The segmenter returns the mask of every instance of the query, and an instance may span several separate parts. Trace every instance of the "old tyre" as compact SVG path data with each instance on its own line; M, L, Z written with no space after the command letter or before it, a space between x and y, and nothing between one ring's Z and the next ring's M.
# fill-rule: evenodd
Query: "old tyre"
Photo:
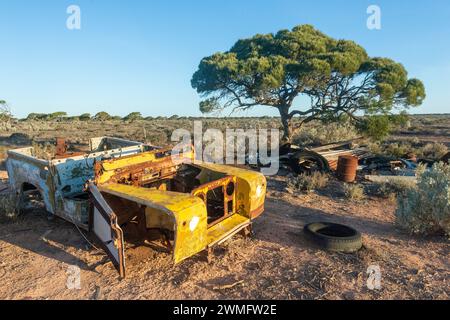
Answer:
M304 150L295 153L291 158L290 163L291 168L294 172L299 174L306 173L311 173L315 171L326 172L330 170L328 162L325 158L320 155L316 153L311 151Z
M362 246L361 234L353 228L344 225L326 222L318 222L306 225L304 228L305 233L310 239L321 247L327 250L339 252L357 252Z

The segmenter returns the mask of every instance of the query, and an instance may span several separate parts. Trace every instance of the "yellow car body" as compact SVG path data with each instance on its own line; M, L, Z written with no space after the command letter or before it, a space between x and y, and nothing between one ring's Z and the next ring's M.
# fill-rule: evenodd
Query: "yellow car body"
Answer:
M175 156L170 149L159 149L148 152L99 162L95 166L95 180L89 186L94 205L91 216L91 228L99 237L122 276L125 276L124 245L124 237L121 225L134 221L142 237L150 239L155 230L161 234L161 238L173 255L173 259L176 263L223 242L239 232L248 232L254 219L264 211L264 205L266 189L266 179L261 173L231 166L196 161L194 151L190 150ZM111 238L105 230L105 218L111 229Z

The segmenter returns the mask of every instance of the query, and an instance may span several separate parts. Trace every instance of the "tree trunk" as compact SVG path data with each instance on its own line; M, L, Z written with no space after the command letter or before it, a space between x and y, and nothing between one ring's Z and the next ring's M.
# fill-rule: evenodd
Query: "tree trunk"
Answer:
M283 130L282 143L290 143L292 138L292 129L291 118L289 115L289 107L280 107L279 110L283 127Z

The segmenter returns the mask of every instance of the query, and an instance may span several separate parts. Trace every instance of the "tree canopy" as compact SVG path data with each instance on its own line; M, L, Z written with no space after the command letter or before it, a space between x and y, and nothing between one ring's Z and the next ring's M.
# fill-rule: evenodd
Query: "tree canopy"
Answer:
M84 113L79 116L79 120L83 121L87 121L91 119L91 114L89 113Z
M142 120L143 118L142 114L139 112L133 112L129 114L123 118L123 120L128 121Z
M49 113L51 114L39 113L29 113L26 119L29 120L40 120L49 121L54 120L67 119L68 117L67 113L62 111L57 111L59 112Z
M98 121L104 121L111 120L111 115L104 111L100 111L102 112L98 112L92 119Z
M216 53L201 60L200 64L191 81L192 86L201 95L200 110L204 113L231 108L232 111L243 110L262 105L277 108L280 114L284 130L283 139L289 141L293 131L304 123L314 120L329 120L340 119L343 115L356 122L363 120L356 115L385 115L393 113L397 109L401 110L422 104L425 97L425 87L419 79L409 79L407 72L403 65L388 58L370 57L364 48L352 41L334 39L317 30L312 25L301 25L289 30L282 30L274 34L258 34L251 38L237 41L229 51ZM291 119L295 116L300 116L301 120L294 129ZM299 105L299 100L305 100L309 102ZM295 99L302 96L308 99Z

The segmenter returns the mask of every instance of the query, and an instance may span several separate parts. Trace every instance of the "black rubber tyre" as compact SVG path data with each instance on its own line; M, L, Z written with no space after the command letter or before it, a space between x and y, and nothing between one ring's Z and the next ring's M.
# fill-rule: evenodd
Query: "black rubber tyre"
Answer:
M307 173L311 173L315 171L326 172L330 171L329 165L326 159L320 155L314 152L305 150L294 153L290 160L290 166L294 172L298 174Z
M349 253L358 251L362 246L362 241L361 234L356 230L348 226L326 222L318 222L309 224L304 227L305 234L314 242L324 249L332 251Z

